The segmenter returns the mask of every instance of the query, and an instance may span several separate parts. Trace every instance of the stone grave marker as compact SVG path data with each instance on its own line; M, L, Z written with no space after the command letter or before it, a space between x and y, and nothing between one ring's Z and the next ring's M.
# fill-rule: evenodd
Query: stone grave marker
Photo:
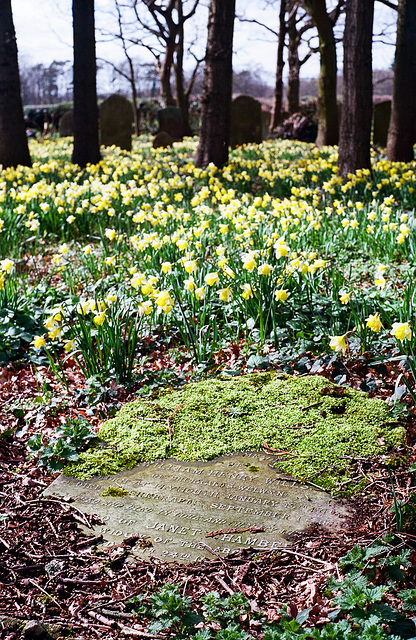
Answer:
M260 452L245 452L215 459L209 462L186 462L170 459L143 463L132 470L105 477L97 477L84 481L62 475L55 480L43 494L50 496L71 496L75 507L83 512L98 515L102 523L95 526L95 535L102 534L106 545L119 544L126 538L133 536L141 537L131 552L143 558L157 557L167 561L188 562L212 556L206 545L222 556L240 548L253 548L266 552L286 545L285 536L292 532L304 529L313 523L342 527L348 511L324 491L316 489L316 485L302 484L285 475L280 474L272 467L277 458Z
M71 110L65 113L64 113L60 120L59 125L59 133L60 137L73 136L73 111Z
M373 143L382 147L386 147L387 143L387 139L391 110L391 100L384 100L374 104L373 111Z
M179 108L171 106L172 107L167 107L158 111L158 116L159 128L158 133L165 132L171 137L172 141L181 141L185 134L185 125L182 113Z
M100 109L100 128L101 144L107 146L115 145L125 150L130 151L132 147L132 127L133 117L132 106L129 100L120 95L114 94L102 102Z
M163 148L167 148L172 146L173 141L171 137L168 133L164 131L160 131L155 137L152 142L152 146L154 149Z
M234 147L248 143L262 143L262 130L263 126L262 115L262 108L260 102L249 96L241 95L234 99L231 106L230 146Z

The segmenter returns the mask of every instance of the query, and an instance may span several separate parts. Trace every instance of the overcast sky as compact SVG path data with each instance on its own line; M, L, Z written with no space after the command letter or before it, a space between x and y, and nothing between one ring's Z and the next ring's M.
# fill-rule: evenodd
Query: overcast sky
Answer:
M72 60L72 33L71 0L42 0L38 2L31 0L12 0L13 13L21 64L49 64L54 60ZM258 67L264 69L264 77L271 76L273 85L277 44L272 34L253 24L242 23L237 20L235 24L234 55L233 66L238 71L248 68ZM373 68L378 69L386 69L392 64L395 48L384 43L387 41L394 42L394 31L395 13L379 2L375 3L375 33L387 30L389 35L380 37L376 36L373 51ZM277 30L278 16L278 2L274 8L267 7L265 0L237 0L237 13L265 22L272 28ZM110 30L115 20L109 10L113 4L113 0L95 0L97 27ZM97 29L97 57L117 62L123 59L123 54L115 44L101 42L102 39ZM319 56L313 56L302 70L302 77L316 76L319 72ZM202 23L195 27L201 48L205 50L206 28ZM152 61L144 52L140 54L137 48L138 55L146 61ZM339 68L343 67L341 58ZM201 0L206 4L208 0Z

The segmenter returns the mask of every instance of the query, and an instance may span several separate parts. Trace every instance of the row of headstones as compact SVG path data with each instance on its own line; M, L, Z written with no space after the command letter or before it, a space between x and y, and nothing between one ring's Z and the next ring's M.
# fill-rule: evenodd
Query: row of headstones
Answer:
M101 144L107 146L115 145L126 150L131 150L132 140L132 107L130 101L119 95L112 95L100 104L100 134ZM265 122L260 102L248 96L240 96L232 102L231 125L231 146L234 147L251 142L260 143L263 139L267 125ZM168 107L158 112L159 130L153 142L154 148L170 146L173 142L182 140L185 134L185 123L181 111L175 107ZM69 111L60 119L59 132L61 137L73 135L73 112Z
M233 100L231 112L230 144L232 148L249 143L259 143L267 136L271 113L263 111L260 102L249 96L242 95ZM115 145L130 152L132 143L132 107L130 101L119 95L112 95L103 102L100 107L100 130L101 144L108 146ZM175 107L168 107L158 112L159 130L153 142L154 148L171 146L173 142L182 140L185 134L185 125L181 111ZM391 108L391 100L386 100L374 104L374 118L373 139L375 145L386 146L387 137ZM73 112L69 111L61 118L59 130L61 136L73 135Z

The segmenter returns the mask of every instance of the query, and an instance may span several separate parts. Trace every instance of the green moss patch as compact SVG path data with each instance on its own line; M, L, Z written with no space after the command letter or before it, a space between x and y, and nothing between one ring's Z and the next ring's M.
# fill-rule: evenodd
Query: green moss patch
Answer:
M313 480L318 475L320 485L335 489L337 480L348 479L349 456L373 456L406 441L403 427L392 427L388 404L380 400L368 398L365 393L338 386L319 376L297 378L274 373L260 373L240 377L210 379L188 385L182 389L161 391L155 400L138 400L125 405L115 418L109 420L102 426L99 435L102 442L80 455L79 461L69 466L65 472L83 479L96 475L109 475L124 469L130 469L141 462L172 457L184 460L206 460L235 452L262 449L265 442L269 449L279 454L279 469L301 479Z
M129 495L129 491L126 490L122 488L116 487L109 485L101 494L102 497L124 497L128 495Z

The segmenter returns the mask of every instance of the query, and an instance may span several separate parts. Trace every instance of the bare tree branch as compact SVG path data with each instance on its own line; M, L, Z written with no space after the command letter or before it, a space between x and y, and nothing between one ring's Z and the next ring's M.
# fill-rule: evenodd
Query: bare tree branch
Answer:
M398 5L393 3L388 0L377 0L386 6L396 11L398 10Z

